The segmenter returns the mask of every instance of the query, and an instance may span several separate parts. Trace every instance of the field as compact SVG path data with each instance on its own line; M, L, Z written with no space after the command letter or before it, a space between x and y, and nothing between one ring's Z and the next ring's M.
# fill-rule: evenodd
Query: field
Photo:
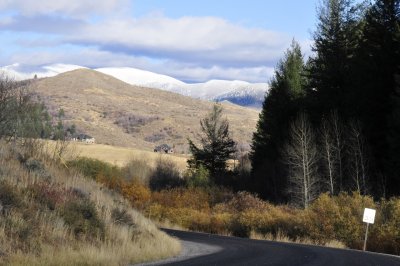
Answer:
M182 172L186 169L186 162L188 157L184 155L166 154L157 153L133 148L129 148L100 144L71 143L71 147L76 153L79 156L92 158L120 166L124 166L131 160L135 158L147 158L149 165L154 166L157 161L161 158L167 158L175 163Z

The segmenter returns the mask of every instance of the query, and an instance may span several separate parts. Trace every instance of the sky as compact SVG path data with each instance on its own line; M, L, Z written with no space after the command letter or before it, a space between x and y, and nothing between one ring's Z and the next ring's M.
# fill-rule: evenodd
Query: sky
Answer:
M241 80L252 82L268 82L273 74L274 68L290 44L293 38L299 42L306 56L310 54L311 37L316 25L316 10L319 0L200 0L196 1L180 0L45 0L0 0L0 66L9 68L19 72L32 73L52 69L72 67L64 65L77 65L91 68L110 67L132 67L167 75L188 82L202 82L212 79Z

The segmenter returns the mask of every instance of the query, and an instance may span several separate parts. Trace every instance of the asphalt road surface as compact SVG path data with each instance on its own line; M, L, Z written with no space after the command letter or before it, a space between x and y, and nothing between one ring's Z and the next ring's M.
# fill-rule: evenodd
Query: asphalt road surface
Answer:
M385 255L368 252L320 247L316 246L265 241L220 236L207 234L164 229L169 235L176 237L183 241L184 247L187 243L196 244L202 247L209 247L209 249L205 248L206 254L198 254L195 256L189 256L186 253L186 258L177 258L158 263L157 265L293 265L300 266L304 265L315 266L319 265L330 266L345 265L354 266L358 265L362 266L375 265L400 265L400 258L396 256Z

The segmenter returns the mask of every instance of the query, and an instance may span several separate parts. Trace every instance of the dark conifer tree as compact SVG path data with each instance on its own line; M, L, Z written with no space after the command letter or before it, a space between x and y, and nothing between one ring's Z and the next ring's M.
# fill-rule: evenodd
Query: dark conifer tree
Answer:
M361 23L359 18L362 12L360 6L352 6L352 0L324 0L319 8L318 20L319 20L314 36L314 45L312 48L315 54L310 60L308 64L309 87L308 90L310 106L313 110L314 120L318 121L321 117L315 117L315 114L327 114L334 110L338 110L340 115L347 112L351 105L348 101L347 95L349 91L351 72L350 70L352 58L359 39Z
M398 177L398 171L399 165L394 165L394 157L399 157L398 141L393 139L393 131L397 127L396 114L398 106L398 92L396 80L396 76L399 75L400 61L400 0L376 0L374 4L370 7L366 15L362 38L356 57L354 91L354 97L352 100L358 112L358 115L365 126L366 135L367 139L371 146L373 161L373 167L375 171L373 183L373 188L378 188L381 182L380 178L384 178L387 185L387 196L398 194L400 193L400 181ZM375 196L382 196L377 194L375 190Z
M252 150L250 155L252 164L252 190L258 193L264 198L274 202L281 202L286 200L287 180L287 174L280 155L281 148L287 137L287 131L291 118L295 116L297 112L299 103L304 94L304 67L303 56L299 44L293 40L291 47L287 51L283 59L279 62L275 71L275 75L270 83L270 90L264 101L262 111L260 114L257 129L253 136Z
M223 118L222 115L223 110L221 106L215 103L211 112L204 118L200 122L202 134L199 140L202 146L200 147L194 144L192 140L189 140L189 147L193 157L188 161L190 169L191 168L199 169L201 165L208 170L212 178L215 179L220 175L224 175L226 171L226 164L227 160L232 158L236 150L236 144L230 136L228 120Z

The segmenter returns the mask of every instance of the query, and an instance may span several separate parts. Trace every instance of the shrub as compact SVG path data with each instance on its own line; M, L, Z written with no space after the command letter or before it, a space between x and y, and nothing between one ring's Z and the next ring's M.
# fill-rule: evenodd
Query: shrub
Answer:
M24 210L20 210L16 211L12 211L4 217L0 217L0 225L4 230L8 239L9 239L10 243L8 243L14 252L21 251L25 253L31 252L37 255L40 251L41 247L36 238L37 230L36 232L37 222L31 217L35 215L33 214L25 215L20 211Z
M400 255L400 198L392 198L389 200L382 200L380 208L379 207L380 212L378 212L376 217L376 221L374 225L369 228L371 229L368 244L368 249L373 251L389 253L397 255Z
M186 173L186 181L189 188L200 187L206 188L207 187L211 186L211 182L209 172L203 165L201 165L197 168L196 168L192 171Z
M20 251L25 252L31 252L35 254L40 251L40 244L37 243L36 234L37 236L37 226L36 215L38 214L33 205L33 204L27 201L23 191L7 182L3 179L0 183L0 228L4 233L9 242L7 246L14 252Z
M12 208L16 208L21 206L22 204L22 197L14 188L14 187L7 182L1 179L0 184L0 207L1 205L0 211L4 213L8 211Z
M121 177L110 174L106 174L102 172L101 172L97 174L95 180L100 183L104 185L110 189L120 192L120 191L122 187L123 181Z
M76 200L72 200L65 203L60 213L64 220L76 237L86 236L94 238L98 237L103 238L105 229L104 224L100 219L95 206L94 203L87 199L80 199Z
M44 170L44 166L43 165L40 161L30 158L31 159L27 159L24 164L26 168L30 171L39 172L37 171L42 171Z
M248 192L238 192L230 201L226 203L226 205L230 210L240 212L251 209L255 209L260 211L266 208L266 202L263 201L256 196Z
M55 210L59 206L65 202L67 198L67 191L55 185L45 182L40 182L27 187L28 192L32 195L33 199L41 205L50 210Z
M151 193L149 189L145 186L142 184L137 183L134 181L130 181L132 182L123 182L121 189L122 195L132 203L132 205L139 207L142 207L151 200Z
M129 180L133 180L142 184L147 185L148 185L150 176L152 171L152 169L148 163L147 162L145 158L134 158L129 161L127 165L122 169L124 177Z
M230 233L229 227L231 219L232 220L233 219L232 214L225 212L223 213L214 213L211 217L209 229L209 232L212 233L222 234L226 235Z
M316 200L313 203L306 212L306 218L304 222L310 237L314 240L321 243L325 243L326 241L335 239L344 242L348 246L352 248L362 248L364 229L362 220L363 211L365 207L374 208L375 205L372 198L367 196L362 196L358 193L354 193L350 195L346 193L342 193L336 197L331 197L327 194L323 194Z
M113 176L118 177L122 177L122 172L120 168L109 163L108 163L95 159L88 158L84 157L79 157L78 159L72 160L67 163L68 167L72 167L76 169L86 176L92 178L92 179L96 179L100 174L107 178L109 178Z
M238 217L237 217L233 219L232 219L230 224L229 227L232 234L237 237L243 237L247 238L250 236L251 228L247 225L239 221Z
M196 210L208 212L210 208L209 202L210 198L209 194L205 191L201 189L197 188L190 189L178 188L174 188L176 189L165 190L157 192L152 192L152 202L157 203L163 206L175 208L188 208Z
M175 163L169 160L163 159L160 158L157 163L155 169L150 176L149 184L152 191L159 191L165 189L169 189L186 185L184 181L180 176L179 170Z
M114 208L111 213L111 217L114 223L117 224L130 226L134 226L135 224L133 221L132 216L125 210L127 209Z

